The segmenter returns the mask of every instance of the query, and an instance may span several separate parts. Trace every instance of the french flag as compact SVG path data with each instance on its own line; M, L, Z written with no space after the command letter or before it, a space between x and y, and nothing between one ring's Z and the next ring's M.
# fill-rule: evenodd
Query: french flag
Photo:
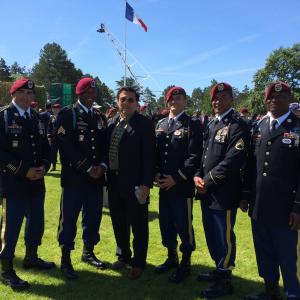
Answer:
M129 21L134 23L135 24L139 25L143 28L146 33L148 29L145 23L138 17L133 8L129 5L127 1L126 2L126 12L125 16Z

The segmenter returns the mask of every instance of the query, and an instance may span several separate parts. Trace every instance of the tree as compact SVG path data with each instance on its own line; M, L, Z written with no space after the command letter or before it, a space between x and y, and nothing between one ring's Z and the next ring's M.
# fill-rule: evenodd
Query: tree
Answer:
M23 67L21 67L16 61L10 66L10 70L11 78L14 80L18 79L20 77L24 76L28 76L28 72L27 74L25 66Z
M10 70L8 66L6 65L6 61L2 58L0 58L0 81L10 81L11 77L10 79Z
M201 110L201 103L203 96L203 92L200 87L193 89L192 94L190 100L187 105L189 110L193 113Z
M46 88L49 89L51 83L57 82L64 83L76 84L78 80L83 76L81 69L76 69L74 65L68 57L66 51L62 49L60 45L56 43L47 43L40 52L39 63L35 64L32 70L32 77L34 81L38 84L45 85Z
M135 78L130 77L126 77L126 85L127 87L131 87L135 89L140 95L141 93L142 92L140 87L138 83L133 79ZM122 76L122 78L120 80L116 81L117 89L118 90L123 87L124 87L124 76Z
M265 87L271 82L277 80L281 80L287 83L291 86L296 100L300 102L300 43L295 43L291 48L285 48L281 47L271 53L267 59L264 67L256 72L253 78L254 85L254 89L252 95L252 99L251 104L252 110L258 113L265 113L265 108L263 98Z
M201 107L200 106L202 113L203 111L206 115L210 115L213 114L213 109L211 103L210 96L210 92L211 88L218 82L214 79L213 79L208 87L205 87L202 92L202 96Z
M96 102L103 107L104 112L105 111L110 107L114 106L116 104L114 92L104 83L97 77L95 79L96 85L98 89L98 93Z
M151 115L155 112L156 106L156 98L152 91L147 87L144 91L143 94L143 100L145 104L146 106L147 104L148 111Z

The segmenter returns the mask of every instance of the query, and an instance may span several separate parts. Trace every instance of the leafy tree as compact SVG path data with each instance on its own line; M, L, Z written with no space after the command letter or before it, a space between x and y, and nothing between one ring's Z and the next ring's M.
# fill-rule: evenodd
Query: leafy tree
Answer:
M115 105L115 96L113 91L104 83L97 77L95 79L96 85L98 88L98 93L96 102L100 105L102 106L102 110L106 111L108 108Z
M16 78L22 76L26 76L27 74L25 66L21 67L16 61L10 66L10 69L11 77L15 77Z
M6 61L2 58L0 58L0 81L10 81L11 77L10 79L10 70L6 63Z
M59 82L64 83L76 84L78 80L83 76L81 69L76 69L74 65L68 57L66 51L62 49L60 45L56 43L47 43L40 52L39 63L35 64L32 70L32 77L34 81L38 84L45 85L46 88L49 89L51 83Z
M300 102L300 43L295 43L292 47L286 48L281 47L271 53L267 59L264 67L256 72L253 78L254 86L254 90L252 96L251 106L253 111L261 113L265 113L265 108L263 100L263 96L265 88L270 82L277 80L281 80L287 83L292 87L294 94L295 99Z
M192 94L189 101L188 102L188 111L193 114L193 113L201 110L201 103L203 96L203 92L200 87L196 88L192 91Z
M143 96L143 100L145 104L146 106L147 104L148 111L151 115L155 112L156 106L156 98L152 91L147 87L144 91Z
M133 87L137 92L141 94L142 91L140 86L139 85L134 79L135 78L130 77L126 77L126 86L129 87ZM124 76L122 76L122 78L120 80L116 81L117 88L116 86L117 91L119 88L124 87Z

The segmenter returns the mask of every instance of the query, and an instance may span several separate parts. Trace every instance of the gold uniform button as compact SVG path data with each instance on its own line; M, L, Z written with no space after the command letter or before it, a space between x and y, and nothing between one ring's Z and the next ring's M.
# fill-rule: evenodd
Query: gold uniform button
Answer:
M97 157L94 155L93 158L94 159Z
M32 146L35 147L35 143L32 143Z
M94 141L96 139L92 138L91 137L91 141Z
M266 155L269 156L270 154L270 152L266 152Z
M94 131L92 128L91 130L92 134Z
M267 173L263 173L263 176L266 177L267 175Z
M163 153L166 155L168 155L168 152Z
M289 148L293 147L291 146L293 145L289 145Z
M166 138L169 139L169 136L167 134Z
M94 150L95 148L93 145L92 149Z
M30 135L30 139L31 137L33 140L34 136L35 135Z
M265 162L264 165L267 166L268 166L268 162Z
M204 169L206 166L204 163L203 165Z
M272 144L271 141L267 141L269 142L266 144L271 145Z

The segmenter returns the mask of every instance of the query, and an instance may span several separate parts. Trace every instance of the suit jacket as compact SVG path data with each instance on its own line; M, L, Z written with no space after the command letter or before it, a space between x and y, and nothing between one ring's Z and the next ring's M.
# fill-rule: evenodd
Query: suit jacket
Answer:
M250 216L259 222L271 225L288 225L289 219L289 214L292 212L300 213L300 143L299 139L300 133L300 119L296 117L292 112L288 117L274 132L270 133L269 126L270 121L268 116L259 122L254 129L251 141L251 150L245 175L245 181L244 196L250 201Z
M62 166L61 179L61 186L90 186L102 184L104 183L104 178L96 179L91 178L87 171L93 165L99 165L104 162L104 158L106 146L106 124L103 119L101 114L97 109L92 109L92 116L89 116L82 108L78 102L73 105L64 108L60 112L55 123L55 136L59 149Z
M196 174L204 179L205 185L207 189L207 194L197 196L208 206L213 202L217 202L222 209L230 209L238 207L241 200L242 184L242 170L246 163L246 158L248 153L250 141L250 131L248 125L232 110L215 125L213 121L209 123L204 136L204 149L201 164Z
M151 120L135 112L133 116L130 119L120 140L118 151L118 166L119 164L118 173L118 188L120 192L129 193L133 193L135 186L144 185L150 188L153 186L155 162L155 137L154 128ZM119 116L117 114L113 119L108 126L106 160L109 166L108 152L112 133L119 120ZM109 170L108 175L108 186L111 182L111 175Z
M168 117L159 121L156 127L156 140L157 148L156 152L157 158L156 173L167 174L172 176L176 183L177 184L167 191L160 189L160 194L175 195L180 195L184 197L193 197L195 193L195 189L193 180L193 176L201 159L203 148L203 143L202 128L198 119L193 119L185 113L183 113L170 129L168 125Z
M15 106L12 103L0 112L0 164L3 182L3 187L4 197L8 194L27 195L34 195L46 192L45 189L44 179L32 181L26 178L26 174L31 167L37 167L44 166L47 172L50 165L50 149L47 138L44 124L38 113L31 109L30 111L31 117L29 120L25 120L19 113Z

